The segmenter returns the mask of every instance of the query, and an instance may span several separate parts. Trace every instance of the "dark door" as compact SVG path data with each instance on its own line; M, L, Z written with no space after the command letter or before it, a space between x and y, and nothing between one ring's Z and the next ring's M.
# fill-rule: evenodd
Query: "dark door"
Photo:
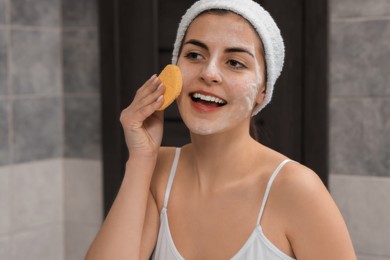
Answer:
M265 0L259 1L274 17L281 29L286 45L286 58L284 70L276 85L272 102L255 118L261 142L306 165L317 172L325 184L327 184L327 34L327 0L322 0ZM105 212L107 213L117 192L123 176L127 153L119 120L120 111L129 105L137 88L153 73L158 73L166 64L170 63L172 48L178 24L183 13L194 1L190 0L115 0L109 1L99 0L100 26L101 64L102 115ZM163 145L180 146L190 141L188 133L178 114L176 106L169 106L165 113L165 124Z

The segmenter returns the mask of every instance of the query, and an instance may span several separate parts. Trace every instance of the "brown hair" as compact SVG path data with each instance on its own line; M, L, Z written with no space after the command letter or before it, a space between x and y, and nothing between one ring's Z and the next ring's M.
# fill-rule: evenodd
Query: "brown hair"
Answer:
M257 126L256 123L255 118L252 116L250 123L250 127L249 132L251 137L257 141L260 142L260 139Z

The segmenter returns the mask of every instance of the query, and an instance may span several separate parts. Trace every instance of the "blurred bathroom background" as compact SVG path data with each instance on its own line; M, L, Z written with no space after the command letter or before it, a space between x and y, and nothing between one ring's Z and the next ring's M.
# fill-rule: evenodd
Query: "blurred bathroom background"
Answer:
M66 259L83 259L87 247L97 231L103 217L102 202L100 111L99 58L97 7L96 0L0 0L0 210L0 260L30 259L43 260Z
M0 259L9 260L71 260L82 259L103 218L103 194L100 79L99 70L99 32L96 0L0 0ZM329 188L347 223L359 260L379 260L390 259L390 60L390 0L329 0L329 11Z

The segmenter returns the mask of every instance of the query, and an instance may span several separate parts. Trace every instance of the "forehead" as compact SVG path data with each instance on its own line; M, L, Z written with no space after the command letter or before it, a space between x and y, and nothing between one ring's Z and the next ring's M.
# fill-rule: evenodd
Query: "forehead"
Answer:
M184 43L187 39L194 38L199 39L205 41L205 42L226 44L231 45L251 45L262 51L263 47L259 36L251 24L245 19L239 15L229 11L224 13L212 12L206 12L201 14L193 20L188 29L185 36Z

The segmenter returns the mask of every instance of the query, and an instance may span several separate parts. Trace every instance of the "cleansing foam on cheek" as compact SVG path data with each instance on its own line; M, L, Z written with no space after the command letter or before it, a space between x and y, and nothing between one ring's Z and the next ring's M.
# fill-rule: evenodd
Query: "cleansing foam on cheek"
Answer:
M254 79L249 79L242 83L242 84L239 90L241 93L240 95L236 95L237 99L234 99L234 102L240 103L241 108L240 110L246 113L250 113L253 109L254 105L256 104L256 100L259 90L259 81L260 83L259 77L255 76L257 77Z

